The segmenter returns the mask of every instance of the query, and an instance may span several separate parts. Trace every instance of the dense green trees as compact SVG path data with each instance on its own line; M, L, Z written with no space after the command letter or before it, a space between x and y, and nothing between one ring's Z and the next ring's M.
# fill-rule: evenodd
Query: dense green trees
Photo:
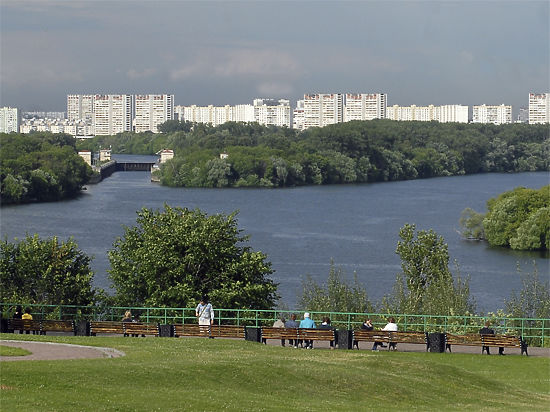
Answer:
M163 148L172 148L177 156L162 167L161 184L174 186L225 187L257 186L276 187L316 184L354 183L398 180L488 172L514 172L550 170L550 141L548 129L545 125L512 124L504 125L466 124L427 122L398 122L387 120L368 121L355 121L306 130L301 132L292 129L248 123L229 122L216 127L205 124L194 124L171 121L161 125L162 134L143 133L139 134L124 133L116 136L101 137L78 144L86 148L111 147L115 153L152 154ZM218 160L221 153L227 153L229 157L223 163Z
M64 242L55 237L41 240L37 235L12 243L5 240L0 241L0 301L5 302L56 305L93 305L102 297L102 291L92 287L93 273L90 268L90 258L78 249L77 244L71 239Z
M533 189L519 188L505 192L494 198L489 199L487 203L488 212L484 215L475 212L468 208L463 211L460 222L463 229L462 234L468 237L472 236L479 239L486 239L491 245L509 247L520 250L550 250L550 184L537 190Z
M92 170L76 152L74 138L66 134L35 133L26 135L12 134L0 134L0 179L2 199L2 203L17 203L31 201L51 201L76 196L92 174Z
M194 307L202 295L207 294L218 307L229 308L272 308L278 297L276 293L277 286L267 276L272 273L270 264L262 252L255 252L243 244L248 238L240 234L234 214L226 216L221 214L208 216L199 210L172 208L166 205L163 211L152 211L145 208L138 212L137 226L126 228L124 237L117 240L109 254L111 264L110 275L115 291L114 301L120 305L137 306Z

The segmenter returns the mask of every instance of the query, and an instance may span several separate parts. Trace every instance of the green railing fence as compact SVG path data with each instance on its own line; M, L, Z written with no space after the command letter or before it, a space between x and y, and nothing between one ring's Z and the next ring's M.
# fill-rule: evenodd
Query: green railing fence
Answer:
M510 334L521 335L531 346L543 346L550 344L550 319L534 318L514 318L498 316L452 316L405 314L359 313L331 312L310 312L312 317L319 325L323 317L329 317L333 326L338 328L357 329L368 316L376 328L381 328L386 324L388 317L393 316L399 326L400 330L432 332L446 332L459 334L476 333L488 320L497 334ZM37 304L20 304L24 308L30 308L34 319L91 320L121 320L125 311L129 310L143 322L174 323L196 323L195 308L124 307L110 306L41 305ZM260 326L271 325L279 317L289 318L293 312L299 321L302 317L303 312L286 310L265 310L215 309L215 322L219 324L231 324L251 326ZM0 309L3 317L11 317L18 303L0 303Z

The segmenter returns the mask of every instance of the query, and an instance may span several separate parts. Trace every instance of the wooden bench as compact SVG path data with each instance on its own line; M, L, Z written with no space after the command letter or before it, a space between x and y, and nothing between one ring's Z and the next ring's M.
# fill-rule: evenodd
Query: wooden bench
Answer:
M298 341L327 341L331 342L332 349L336 340L336 334L334 329L316 329L302 328L298 328L297 331L298 332L297 337Z
M144 338L146 335L159 336L159 325L156 323L127 322L126 322L123 322L124 334L126 336L137 336L142 335Z
M353 341L357 348L360 341L373 342L388 343L388 349L395 346L397 343L418 344L422 344L426 345L426 351L429 351L429 344L428 337L426 332L406 331L401 332L385 331L378 331L356 330L353 333Z
M174 324L174 335L177 337L181 336L221 338L236 338L245 339L245 326L229 325L223 325L201 326L197 324Z
M524 352L528 357L527 346L528 346L522 337L507 335L485 335L475 334L457 335L446 332L445 337L446 350L451 351L451 345L474 346L482 347L482 354L485 350L485 347L498 347L500 348L511 347L521 348L521 356Z
M261 334L262 342L265 343L267 339L277 339L282 340L286 339L291 340L298 340L298 328L285 328L265 327L261 327Z
M98 333L111 334L120 334L124 335L125 333L123 322L119 321L90 321L90 335L95 337Z
M33 331L33 334L40 333L41 329L41 323L39 320L21 319L9 319L8 324L8 329L13 330L18 330L22 333L24 331L28 333Z
M40 333L44 335L48 332L58 332L71 333L75 334L74 322L67 320L41 320L41 328Z

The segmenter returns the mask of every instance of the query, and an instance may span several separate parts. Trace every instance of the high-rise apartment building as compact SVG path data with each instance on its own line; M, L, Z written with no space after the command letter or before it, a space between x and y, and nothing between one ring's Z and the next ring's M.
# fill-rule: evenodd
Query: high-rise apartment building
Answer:
M529 93L529 124L543 124L550 123L550 93Z
M291 124L290 117L290 101L286 99L275 100L273 99L254 99L253 103L254 111L254 121L264 125L287 126L289 129Z
M375 94L353 94L349 93L345 95L344 112L344 117L343 121L364 120L382 119L386 117L387 98L387 94L383 94L379 93Z
M472 123L484 123L503 124L512 123L512 106L503 104L496 106L488 106L484 104L482 105L473 106L472 117Z
M304 108L304 100L298 100L297 103L296 107L293 111L293 128L299 130L303 130L304 128L304 115L305 117Z
M308 94L304 95L304 129L311 127L323 127L332 124L341 123L343 120L343 111L344 95L339 93L334 93L330 94Z
M134 131L137 133L149 131L156 133L158 132L158 125L174 118L174 95L134 95L134 110L135 114L134 121Z
M94 95L67 95L67 120L72 121L81 121L92 122L93 118L94 102Z
M94 95L93 123L95 135L112 135L127 131L132 131L133 108L131 95Z
M438 121L442 123L451 122L468 123L468 106L458 105L452 105L436 106L432 105L426 106L418 106L414 105L408 106L402 106L394 105L387 108L386 117L387 119L400 121Z
M2 107L0 110L0 133L4 133L19 132L19 124L20 120L19 116L19 112L17 108L9 107Z

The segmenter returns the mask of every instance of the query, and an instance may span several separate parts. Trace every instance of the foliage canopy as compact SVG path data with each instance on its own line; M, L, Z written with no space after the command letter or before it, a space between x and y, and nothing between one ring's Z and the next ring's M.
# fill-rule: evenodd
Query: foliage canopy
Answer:
M0 301L4 302L58 305L93 305L102 297L102 291L92 287L93 273L89 266L91 259L80 250L74 240L70 239L64 242L55 237L42 240L35 234L17 242L11 243L6 240L0 241Z
M215 306L226 308L272 308L278 298L276 291L277 285L267 277L273 272L263 253L253 251L243 244L248 240L237 227L236 213L228 215L219 214L208 216L199 210L190 210L166 205L162 211L143 208L138 214L136 226L126 228L124 236L116 240L113 249L108 252L111 264L110 277L116 292L114 298L117 304L128 306L194 307L203 294L207 294Z

